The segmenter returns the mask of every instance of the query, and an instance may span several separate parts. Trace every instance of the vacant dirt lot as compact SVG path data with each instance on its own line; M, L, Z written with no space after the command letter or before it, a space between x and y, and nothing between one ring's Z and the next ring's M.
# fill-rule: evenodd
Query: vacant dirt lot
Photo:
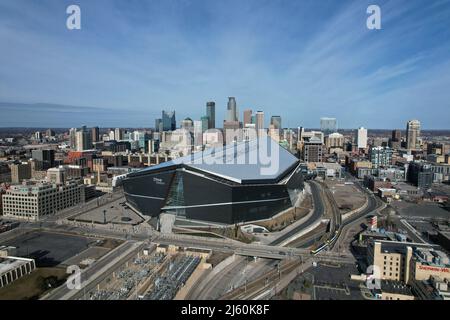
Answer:
M366 199L364 195L358 188L353 185L347 185L342 182L343 181L333 180L330 179L325 181L326 184L331 191L339 207L341 213L344 214L355 209L359 208L364 205Z

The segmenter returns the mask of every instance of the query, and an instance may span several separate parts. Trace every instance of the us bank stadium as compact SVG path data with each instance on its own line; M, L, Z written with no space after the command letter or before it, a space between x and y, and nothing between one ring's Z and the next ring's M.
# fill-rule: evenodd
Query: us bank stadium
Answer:
M215 223L232 224L269 218L294 205L300 192L304 189L303 175L297 158L269 137L264 137L258 139L236 143L219 148L212 148L128 174L122 181L127 203L141 214L156 217L163 213L173 214L183 219Z

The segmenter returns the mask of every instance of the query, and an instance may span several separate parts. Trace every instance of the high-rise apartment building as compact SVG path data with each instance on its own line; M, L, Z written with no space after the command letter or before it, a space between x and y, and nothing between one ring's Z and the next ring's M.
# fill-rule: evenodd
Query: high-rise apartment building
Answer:
M209 120L208 125L208 129L212 129L216 127L215 120L215 102L209 101L211 102L207 102L206 107L206 116L207 116Z
M359 149L363 149L367 148L367 129L363 128L365 127L360 127L357 131L356 142L358 150Z
M86 127L82 127L81 129L76 132L76 151L82 151L91 149L92 145L92 143L91 132L86 129Z
M392 164L392 159L393 151L391 148L387 147L377 146L379 147L371 147L369 153L369 157L372 164L372 168L376 169L380 167L384 167L389 166Z
M419 141L421 126L419 121L417 120L411 120L407 122L406 135L407 150L415 150L420 148L420 144Z

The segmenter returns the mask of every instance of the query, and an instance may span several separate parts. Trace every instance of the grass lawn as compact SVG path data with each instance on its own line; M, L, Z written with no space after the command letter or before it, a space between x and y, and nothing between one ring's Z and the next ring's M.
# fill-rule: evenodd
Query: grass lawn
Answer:
M65 268L55 267L50 267L46 268L38 268L31 273L15 281L7 286L0 289L0 300L23 300L38 299L44 293L50 289L57 287L64 282L68 275Z

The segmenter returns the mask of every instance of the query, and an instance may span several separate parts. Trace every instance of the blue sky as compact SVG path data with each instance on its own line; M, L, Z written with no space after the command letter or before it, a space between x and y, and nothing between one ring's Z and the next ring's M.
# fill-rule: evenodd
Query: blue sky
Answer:
M282 115L284 126L318 127L320 116L337 116L339 127L404 128L408 119L418 118L427 129L449 129L450 109L450 0L396 0L392 1L366 0L269 0L119 0L42 0L38 1L0 0L0 103L0 126L72 126L89 125L135 127L151 127L163 109L176 109L178 121L187 116L197 120L204 114L206 101L216 101L217 122L225 117L227 96L236 96L241 119L243 109L265 110L267 124L270 115ZM82 30L66 30L66 6L77 3L81 8ZM378 4L382 11L382 30L367 30L366 25L368 4ZM5 106L9 103L46 103L64 105L51 117L46 117L39 105L28 106L25 112L15 105Z

